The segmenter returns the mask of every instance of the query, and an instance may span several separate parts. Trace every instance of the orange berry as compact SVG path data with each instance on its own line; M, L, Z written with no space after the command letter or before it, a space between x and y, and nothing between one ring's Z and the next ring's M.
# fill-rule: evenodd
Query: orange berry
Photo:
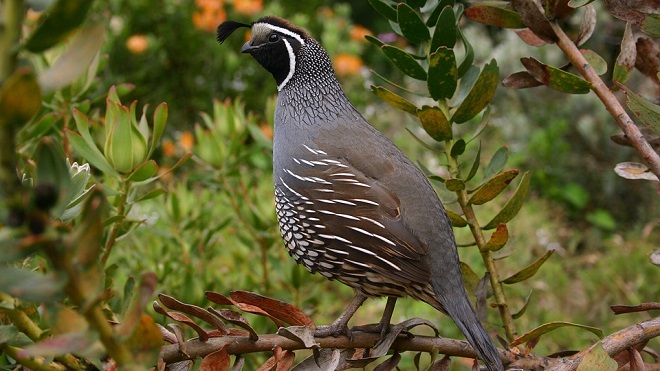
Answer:
M181 134L178 142L179 146L183 148L188 152L192 151L192 149L194 145L194 137L192 133L188 131L186 131L182 133Z
M161 146L164 156L169 157L174 157L176 153L176 149L174 145L171 140L167 139L165 139L162 144Z
M134 54L143 54L148 48L149 43L147 37L143 35L133 35L128 38L126 42L126 46L129 51Z
M360 25L355 25L351 28L350 33L350 38L357 41L364 42L366 41L365 36L366 35L372 35L373 33L368 29L367 28Z
M263 4L262 0L234 0L234 10L238 13L244 15L255 15L263 10Z

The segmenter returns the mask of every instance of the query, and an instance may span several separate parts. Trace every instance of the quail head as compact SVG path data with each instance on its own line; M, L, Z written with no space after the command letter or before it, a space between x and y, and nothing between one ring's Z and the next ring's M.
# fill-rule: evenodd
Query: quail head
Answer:
M396 298L408 296L427 303L450 316L491 371L503 369L498 351L469 303L462 279L456 245L449 220L437 195L422 172L389 140L368 123L347 98L335 75L330 58L322 46L304 30L281 18L268 15L249 25L228 20L218 27L218 41L222 42L238 27L251 27L252 37L240 50L249 54L274 76L279 94L275 112L273 154L276 211L281 233L289 254L309 271L346 284L355 290L355 296L345 311L332 325L318 329L316 336L333 335L345 332L350 318L367 297L388 297L388 304L380 324L383 333L387 330Z

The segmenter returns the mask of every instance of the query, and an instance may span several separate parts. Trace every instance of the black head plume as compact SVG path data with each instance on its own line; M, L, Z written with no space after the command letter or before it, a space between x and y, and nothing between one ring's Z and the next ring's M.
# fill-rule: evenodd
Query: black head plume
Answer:
M243 23L232 21L226 21L217 27L217 41L221 44L237 29L243 27L251 28L251 25Z

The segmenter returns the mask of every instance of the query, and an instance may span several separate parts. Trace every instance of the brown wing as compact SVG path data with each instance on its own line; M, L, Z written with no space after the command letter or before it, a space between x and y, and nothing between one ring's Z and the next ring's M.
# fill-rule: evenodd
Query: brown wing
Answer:
M426 285L430 279L430 267L424 258L427 249L402 221L400 214L400 202L397 196L377 181L366 176L344 159L330 158L322 151L309 149L310 153L300 158L294 158L290 166L282 169L276 182L276 194L281 230L291 254L311 271L317 271L329 278L337 279L352 286L352 282L363 284L365 275L374 287L383 286L382 293L372 287L373 295L385 295L402 290L400 286L411 285Z

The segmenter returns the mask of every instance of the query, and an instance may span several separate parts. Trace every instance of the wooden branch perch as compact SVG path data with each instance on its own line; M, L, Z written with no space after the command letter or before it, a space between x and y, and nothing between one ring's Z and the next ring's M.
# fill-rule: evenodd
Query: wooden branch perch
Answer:
M184 343L184 349L180 350L179 345L175 344L164 346L161 350L160 357L168 364L198 357L203 357L224 347L229 355L271 351L278 346L285 350L296 350L307 349L302 343L274 334L260 335L258 341L252 341L246 336L230 336L210 338L206 343L196 339L189 340ZM391 349L401 351L415 351L430 352L436 349L439 353L451 356L475 358L476 354L467 342L440 337L418 336L401 335L393 344ZM649 340L660 335L660 316L631 326L605 337L602 341L605 350L611 357L631 347ZM574 370L591 347L567 358L555 358L528 356L521 355L510 351L500 350L500 355L505 365L515 368L532 369L540 367L557 371L563 371ZM380 339L380 334L355 331L352 335L352 340L345 336L339 337L314 338L321 348L371 348Z

